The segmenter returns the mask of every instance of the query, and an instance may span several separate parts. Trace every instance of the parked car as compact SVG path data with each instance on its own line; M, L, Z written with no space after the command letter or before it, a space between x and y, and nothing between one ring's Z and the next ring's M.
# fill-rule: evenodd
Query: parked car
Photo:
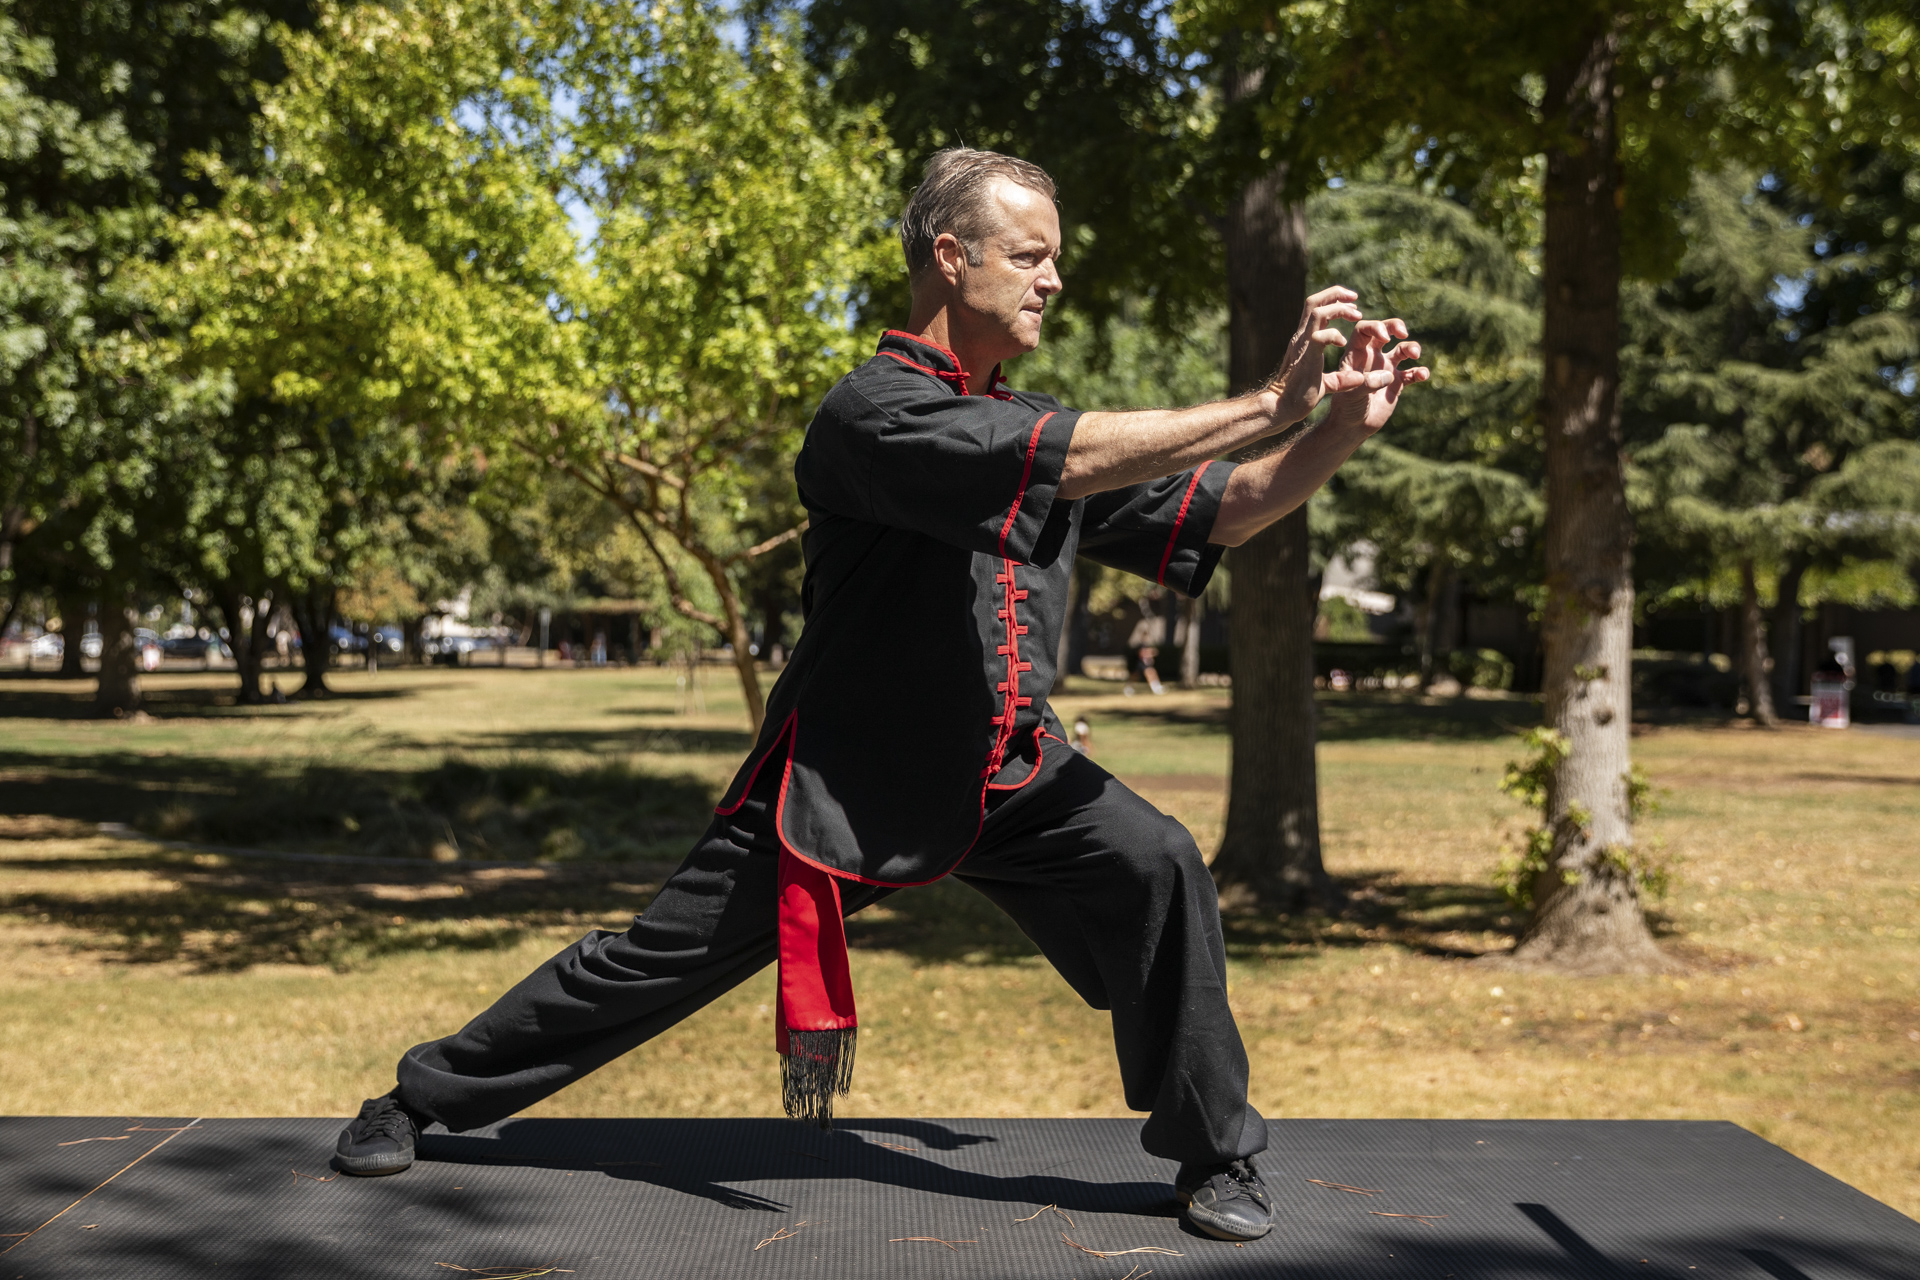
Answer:
M464 661L471 663L474 653L497 650L502 643L494 637L483 635L456 636L438 637L425 642L424 647L431 662L444 665L459 665Z
M211 647L218 643L198 636L189 634L180 636L171 636L161 639L160 644L163 657L190 660L207 658Z
M32 659L59 659L63 657L65 645L62 635L57 632L49 632L36 637L29 642L30 655Z
M344 626L334 625L329 630L330 645L336 653L365 653L367 646L367 638Z

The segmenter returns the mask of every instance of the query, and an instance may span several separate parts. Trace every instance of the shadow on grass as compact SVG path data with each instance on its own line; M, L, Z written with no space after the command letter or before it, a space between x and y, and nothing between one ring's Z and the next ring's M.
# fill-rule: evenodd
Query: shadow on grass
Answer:
M1303 958L1328 950L1388 944L1434 958L1472 959L1492 951L1504 950L1522 922L1495 886L1468 883L1400 881L1389 872L1370 872L1336 879L1334 888L1342 906L1337 913L1310 912L1286 914L1231 909L1222 915L1229 954L1241 960Z
M297 714L301 709L326 706L330 703L375 702L416 697L417 690L403 686L349 691L331 691L316 699L291 702L284 707L238 705L236 685L146 689L141 700L142 713L153 719L226 718ZM0 682L0 719L98 720L93 682L63 681L48 673L13 673Z
M712 799L709 786L697 778L641 772L624 762L573 769L534 760L480 763L452 755L425 769L368 763L295 765L252 758L102 752L59 757L21 751L0 751L0 813L45 815L90 822L121 821L157 837L222 845L405 858L452 856L484 860L615 861L681 857L706 823Z
M1412 692L1365 691L1339 694L1321 693L1317 698L1319 740L1325 742L1382 740L1467 742L1498 740L1529 728L1540 721L1540 704L1526 699L1426 698ZM1099 701L1091 711L1096 723L1103 717L1138 725L1205 733L1224 733L1228 731L1230 703L1225 698L1198 703L1186 700L1170 703L1148 697L1125 699L1117 696Z
M81 936L75 946L127 964L182 963L202 972L235 972L257 964L299 964L344 970L385 955L441 951L478 952L512 946L536 931L563 924L585 930L596 922L624 923L615 913L642 909L657 888L659 863L624 872L616 867L504 872L395 861L391 868L300 866L240 862L216 868L188 855L9 859L0 851L0 869L75 874L72 889L45 889L0 897L0 912L68 929ZM93 892L87 878L113 873L150 873L152 888Z

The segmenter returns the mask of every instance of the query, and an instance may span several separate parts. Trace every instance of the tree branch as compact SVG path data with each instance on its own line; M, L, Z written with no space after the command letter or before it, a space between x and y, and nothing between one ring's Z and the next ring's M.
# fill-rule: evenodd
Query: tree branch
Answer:
M771 551L800 536L808 529L810 523L809 519L748 549L737 558L741 560L750 560Z

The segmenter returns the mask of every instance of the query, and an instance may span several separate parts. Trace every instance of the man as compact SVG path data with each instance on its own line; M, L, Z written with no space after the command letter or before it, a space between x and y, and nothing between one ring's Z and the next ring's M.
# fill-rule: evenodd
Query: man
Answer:
M787 1114L825 1124L850 1081L856 1021L841 919L893 891L954 874L1004 908L1090 1005L1111 1010L1126 1100L1147 1118L1142 1146L1180 1165L1175 1184L1194 1226L1223 1240L1254 1240L1271 1230L1271 1205L1250 1158L1266 1146L1265 1122L1247 1103L1247 1059L1230 1012L1217 895L1190 835L1073 749L1047 704L1075 552L1191 595L1202 590L1221 554L1298 506L1391 414L1401 388L1427 377L1400 321L1364 321L1347 289L1316 294L1275 378L1240 398L1187 410L1084 414L1004 385L1001 363L1037 347L1046 303L1061 290L1052 181L1034 165L994 153L955 148L934 157L900 228L912 289L912 318L824 398L795 466L808 512L803 633L771 695L764 730L692 853L626 933L597 930L535 971L457 1034L407 1051L393 1093L369 1101L341 1134L335 1165L354 1174L404 1170L425 1123L469 1130L512 1114L651 1038L777 959L776 1034ZM1332 411L1289 449L1240 466L1210 460L1298 424L1327 395ZM889 728L899 716L872 703L872 689L913 689L918 736L905 748ZM1323 348L1347 343L1333 323L1356 323L1341 370L1324 374Z

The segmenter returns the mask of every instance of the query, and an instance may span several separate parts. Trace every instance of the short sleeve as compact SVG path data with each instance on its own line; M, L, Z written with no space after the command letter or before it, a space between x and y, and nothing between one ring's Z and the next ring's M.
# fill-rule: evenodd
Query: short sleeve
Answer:
M1103 565L1141 576L1191 597L1203 592L1225 548L1208 543L1234 463L1208 462L1188 472L1090 496L1085 501L1079 553Z
M974 552L1027 562L1059 536L1048 537L1051 523L1065 527L1070 504L1055 505L1077 412L1037 396L1014 399L955 395L934 384L926 396L910 396L884 409L849 380L834 389L810 426L794 470L803 500L810 508L913 531Z

